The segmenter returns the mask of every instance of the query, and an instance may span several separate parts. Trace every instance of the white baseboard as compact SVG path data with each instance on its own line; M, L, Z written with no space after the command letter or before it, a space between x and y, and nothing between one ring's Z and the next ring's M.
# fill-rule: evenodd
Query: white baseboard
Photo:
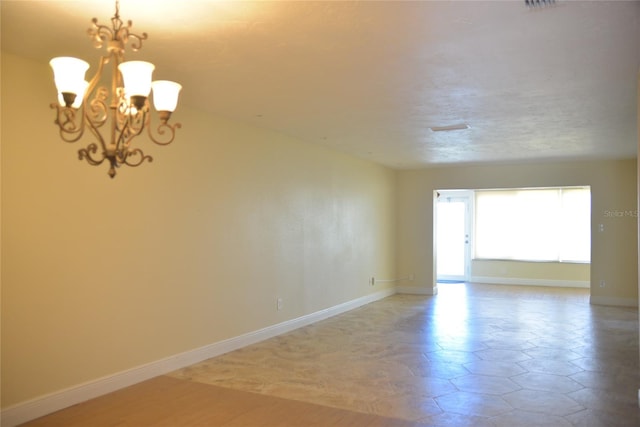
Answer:
M523 278L513 278L491 277L475 276L471 278L470 282L475 283L496 284L511 285L534 286L559 287L582 288L590 288L590 281L562 280L535 279Z
M396 292L400 294L405 294L426 295L437 295L437 288L426 287L418 286L396 286Z
M634 298L624 298L612 297L590 296L590 304L595 305L611 306L624 307L638 307L638 300Z
M351 310L394 294L396 289L391 288L300 317L239 336L175 355L121 372L78 385L36 398L4 409L0 414L0 424L4 427L12 427L68 407L182 368L203 361L294 330L325 319Z

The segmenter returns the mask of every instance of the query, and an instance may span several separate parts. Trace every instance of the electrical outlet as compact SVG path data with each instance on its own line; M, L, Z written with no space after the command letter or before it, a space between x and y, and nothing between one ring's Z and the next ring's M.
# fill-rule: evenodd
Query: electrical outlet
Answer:
M281 298L277 298L277 309L278 311L282 310L283 306L283 299Z
M413 273L409 275L408 278L409 281L413 281L414 279L414 275Z
M607 285L606 284L605 280L601 280L600 283L600 287L603 288Z

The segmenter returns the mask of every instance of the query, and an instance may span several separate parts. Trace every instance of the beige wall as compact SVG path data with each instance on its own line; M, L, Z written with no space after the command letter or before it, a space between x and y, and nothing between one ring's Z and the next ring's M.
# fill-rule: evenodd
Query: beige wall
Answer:
M415 281L407 284L427 292L433 292L435 284L433 264L433 192L437 189L468 189L590 185L592 194L592 261L590 274L592 302L622 304L636 304L638 295L637 242L637 196L636 159L630 160L559 163L551 163L492 166L468 166L433 168L422 170L404 171L398 172L398 213L397 268L400 275L414 273ZM598 232L599 223L604 225L604 232ZM601 280L605 280L606 287L599 286Z
M144 143L155 162L136 168L121 168L113 181L107 175L107 166L93 167L79 161L76 152L83 144L66 144L59 139L49 105L56 97L48 65L2 54L2 407L20 402L346 302L381 290L385 285L369 286L368 278L395 276L395 171L328 150L304 144L282 135L217 118L180 106L174 117L183 124L176 141L166 148ZM284 309L276 311L276 297L283 297Z

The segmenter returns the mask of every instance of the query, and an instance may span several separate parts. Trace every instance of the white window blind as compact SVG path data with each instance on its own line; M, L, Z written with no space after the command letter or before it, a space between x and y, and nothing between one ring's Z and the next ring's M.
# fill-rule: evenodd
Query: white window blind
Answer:
M581 262L590 262L590 249L591 239L590 226L591 208L590 187L568 187L564 188L554 188L475 191L475 259L502 259L536 261Z

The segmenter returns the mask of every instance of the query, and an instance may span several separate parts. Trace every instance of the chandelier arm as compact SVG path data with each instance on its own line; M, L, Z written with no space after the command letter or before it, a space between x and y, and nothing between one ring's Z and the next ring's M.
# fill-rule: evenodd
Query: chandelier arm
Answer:
M115 139L115 146L118 147L125 147L125 141L129 140L133 137L129 137L129 132L130 132L126 121L125 121L122 128L117 127L117 135Z
M82 104L83 117L87 122L87 126L89 126L94 134L98 133L98 128L104 125L108 119L108 110L107 101L109 94L106 88L97 86L101 79L105 64L110 60L109 56L102 56L98 64L98 69L88 84ZM104 149L104 142L101 136L99 138ZM89 96L94 93L93 97Z
M113 114L114 118L113 123L113 130L114 134L113 139L114 144L120 145L129 138L131 131L129 127L131 106L125 101L124 93L122 88L117 88L117 94L118 104Z
M149 115L148 110L148 103L142 110L138 111L133 115L129 115L126 123L128 130L128 132L124 141L124 146L128 148L133 138L134 138L142 134L144 129L147 124Z
M141 116L142 114L143 120L137 119L125 118L122 122L122 127L117 126L116 129L117 135L114 139L113 145L116 152L123 153L121 157L118 158L120 163L126 163L126 158L130 150L131 143L134 138L140 135L144 128L144 119L146 112L142 111L138 111L135 116ZM143 124L141 127L132 126L132 120L135 122L142 122Z
M88 87L87 85L86 93L91 93L96 87L102 75L104 68L105 64L109 63L110 59L110 56L101 56L98 64L98 68L96 72L90 81Z
M157 126L156 132L161 138L156 137L152 132L152 127L149 119L147 123L147 129L149 138L156 144L161 145L168 145L174 141L175 137L176 129L182 128L180 123L170 124L166 122L162 122Z
M108 120L108 108L107 103L108 93L105 87L99 87L95 96L83 106L83 113L87 121L93 125L96 128L102 127Z
M87 120L87 121L86 125L98 141L104 152L108 151L107 150L107 146L105 142L103 137L98 128L102 124L104 123L104 120L101 124L97 125L90 120ZM96 145L94 144L96 143L92 144L90 145Z

